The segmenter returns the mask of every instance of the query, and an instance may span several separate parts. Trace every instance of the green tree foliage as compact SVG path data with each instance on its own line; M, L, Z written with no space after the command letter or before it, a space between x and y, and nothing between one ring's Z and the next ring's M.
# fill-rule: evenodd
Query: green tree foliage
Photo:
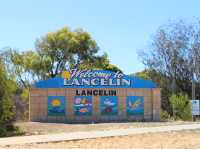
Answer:
M96 57L95 64L93 63L86 63L79 65L79 69L95 69L108 70L116 72L121 72L123 71L116 66L111 64L110 63L108 57L108 56L105 52L102 56Z
M28 106L28 96L29 90L32 84L38 80L44 80L58 75L64 70L76 67L76 68L81 69L100 69L116 71L121 71L117 66L110 64L107 54L99 55L99 48L95 40L91 37L89 33L84 31L80 29L73 31L66 27L56 31L48 33L40 38L36 40L35 50L29 50L21 52L11 49L6 49L0 53L0 57L2 58L5 63L6 67L5 67L9 77L15 79L18 85L17 94L15 98L15 104L17 108L17 120L19 116L26 120L25 116L28 115L26 111Z
M41 67L39 66L38 65L38 61L39 57L37 53L33 51L30 50L22 52L18 52L17 50L7 49L0 53L1 58L4 60L6 67L6 71L7 71L9 76L12 78L16 79L17 82L19 87L29 88L32 83L36 80L38 80L40 75L38 75L38 67Z
M4 136L7 135L8 132L13 130L14 127L13 127L12 123L14 119L14 109L13 105L14 105L11 99L12 99L13 92L14 92L16 88L15 84L7 75L7 74L6 70L2 61L2 59L0 59L0 136Z
M36 51L30 50L22 52L19 52L15 50L7 50L1 53L2 56L6 62L7 66L6 67L11 75L15 74L16 79L19 85L23 88L29 88L35 81L57 76L64 70L76 67L79 69L100 69L116 71L121 71L117 66L110 64L107 54L100 55L98 54L99 48L95 41L91 38L90 34L80 29L73 31L66 27L54 32L51 32L40 38L36 42Z
M190 120L192 119L191 106L187 95L179 94L177 95L173 94L170 98L170 103L173 110L173 115L175 119Z
M101 56L97 55L99 48L97 44L92 38L89 33L86 32L80 29L73 31L72 32L69 28L65 27L55 32L52 32L37 40L36 45L37 52L40 57L41 64L45 64L43 68L44 76L47 74L48 76L46 77L54 77L58 74L63 70L67 68L78 67L92 67L90 66L97 67L97 68L101 66L104 67L104 64L100 64L100 62L104 62L108 63L106 58L105 55Z

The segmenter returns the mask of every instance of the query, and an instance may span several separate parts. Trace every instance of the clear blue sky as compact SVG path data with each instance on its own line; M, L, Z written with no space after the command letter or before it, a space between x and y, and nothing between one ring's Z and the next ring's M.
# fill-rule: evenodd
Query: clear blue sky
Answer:
M196 17L200 17L200 1L198 0L137 0L69 0L5 0L0 2L0 48L8 47L7 46L21 50L34 49L34 43L36 39L50 31L54 31L62 27L67 26L73 29L79 28L80 27L89 32L97 42L101 49L101 52L107 52L111 63L117 65L127 74L134 72L143 70L144 68L137 55L137 50L147 48L154 33L155 33L159 26L164 24L171 20L181 19L190 20L194 19Z

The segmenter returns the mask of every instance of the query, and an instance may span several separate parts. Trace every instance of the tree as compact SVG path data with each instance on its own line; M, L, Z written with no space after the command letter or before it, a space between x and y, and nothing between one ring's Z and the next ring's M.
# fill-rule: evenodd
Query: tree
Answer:
M13 126L12 123L14 119L14 110L13 103L11 99L12 99L13 92L14 92L16 88L15 84L7 75L7 73L4 65L2 61L2 59L0 59L0 136L5 136L9 131L13 130Z
M199 22L191 24L188 24L182 21L178 21L176 22L172 22L167 24L160 27L154 37L148 51L143 51L138 54L142 57L142 61L148 69L153 70L165 76L170 80L167 85L169 86L171 94L172 93L186 92L191 98L191 83L194 75L196 83L200 83L198 79L200 75L199 71L200 67L199 68L200 54L200 24Z
M171 22L167 24L160 27L154 36L148 51L139 51L139 55L142 59L143 63L150 72L154 71L161 76L163 81L159 81L158 79L155 79L154 75L150 75L150 78L156 82L162 88L162 108L172 114L172 108L169 103L169 97L173 94L183 93L188 95L191 100L192 86L192 80L194 80L196 87L196 97L200 97L199 86L200 88L200 66L199 68L200 62L200 22L198 21L194 23L188 24L183 21L177 21L175 22Z
M80 29L73 31L66 27L54 32L51 32L40 38L36 40L36 51L29 50L22 52L18 52L17 50L7 49L3 52L1 52L1 56L6 63L6 68L10 70L7 71L12 73L9 74L15 76L19 86L26 88L30 87L35 81L39 80L43 80L49 78L54 77L60 74L64 70L76 67L79 69L100 69L116 71L121 71L117 66L110 64L107 53L105 53L102 55L98 55L99 48L96 43L91 37L90 34Z
M101 56L97 56L95 60L95 63L86 63L79 65L79 69L83 69L81 70L88 69L95 69L108 70L116 72L121 72L123 71L116 66L111 64L110 63L108 57L109 56L105 53Z
M21 109L15 112L24 117L21 111L26 111L28 103L28 96L29 89L33 83L39 80L44 80L59 75L64 70L76 67L76 68L81 69L100 69L116 71L121 71L117 66L110 64L107 54L100 55L98 54L99 48L96 43L92 38L90 34L80 29L73 31L66 27L54 32L51 32L40 38L36 40L36 50L29 50L21 52L8 48L7 48L2 52L0 54L0 58L2 58L5 63L6 67L5 68L8 73L8 76L15 79L18 86L17 90L17 94L15 98L15 105Z
M96 43L91 37L90 34L80 29L78 30L72 31L68 28L66 27L54 32L48 33L47 35L41 38L36 41L36 50L40 57L40 62L45 64L44 70L43 71L48 74L47 75L51 77L55 77L58 74L63 70L67 68L76 67L79 65L86 63L90 63L94 64L97 57L96 55L99 50L99 48Z
M38 70L42 69L40 65L38 65L39 63L39 55L35 52L30 50L22 52L18 52L17 50L13 50L9 48L10 49L5 49L4 51L0 53L0 57L2 58L5 63L6 67L5 67L7 72L10 77L10 78L14 78L18 84L19 87L29 88L33 82L34 82L39 79L40 75L39 76L40 72Z

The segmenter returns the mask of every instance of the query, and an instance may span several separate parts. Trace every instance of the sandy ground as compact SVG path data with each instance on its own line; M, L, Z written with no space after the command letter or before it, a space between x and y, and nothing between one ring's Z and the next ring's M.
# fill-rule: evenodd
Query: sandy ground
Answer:
M33 144L22 145L8 146L4 147L4 149L199 149L200 147L200 130L193 130L191 131L177 132L159 133L147 134L118 137L102 138L94 139L90 139L75 141L59 142L55 143Z
M23 129L27 136L28 135L49 134L55 133L72 132L88 131L103 130L125 129L130 128L152 127L162 126L188 124L200 123L200 122L189 122L178 121L174 122L137 122L119 123L107 123L89 124L71 124L53 123L49 123L31 122L20 122L16 123L16 125Z

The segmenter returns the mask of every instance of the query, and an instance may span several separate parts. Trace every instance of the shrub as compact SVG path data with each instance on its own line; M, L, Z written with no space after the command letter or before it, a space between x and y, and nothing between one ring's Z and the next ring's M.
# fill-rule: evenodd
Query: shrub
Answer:
M13 105L10 99L7 99L3 98L5 99L0 99L0 136L5 136L7 132L8 130L9 132L9 128L11 124L12 126L13 116L14 116L13 109Z
M170 116L168 112L163 110L162 110L160 114L161 120L162 121L168 121L170 118Z
M186 120L190 120L192 119L191 106L187 95L180 94L176 95L175 94L171 96L169 100L170 100L170 104L172 108L173 112L173 116L177 121L177 119Z
M5 68L0 58L0 136L6 136L6 135L9 131L9 129L12 125L12 123L14 119L14 105L12 100L12 96L15 90L15 83L10 79L9 78L6 73Z

